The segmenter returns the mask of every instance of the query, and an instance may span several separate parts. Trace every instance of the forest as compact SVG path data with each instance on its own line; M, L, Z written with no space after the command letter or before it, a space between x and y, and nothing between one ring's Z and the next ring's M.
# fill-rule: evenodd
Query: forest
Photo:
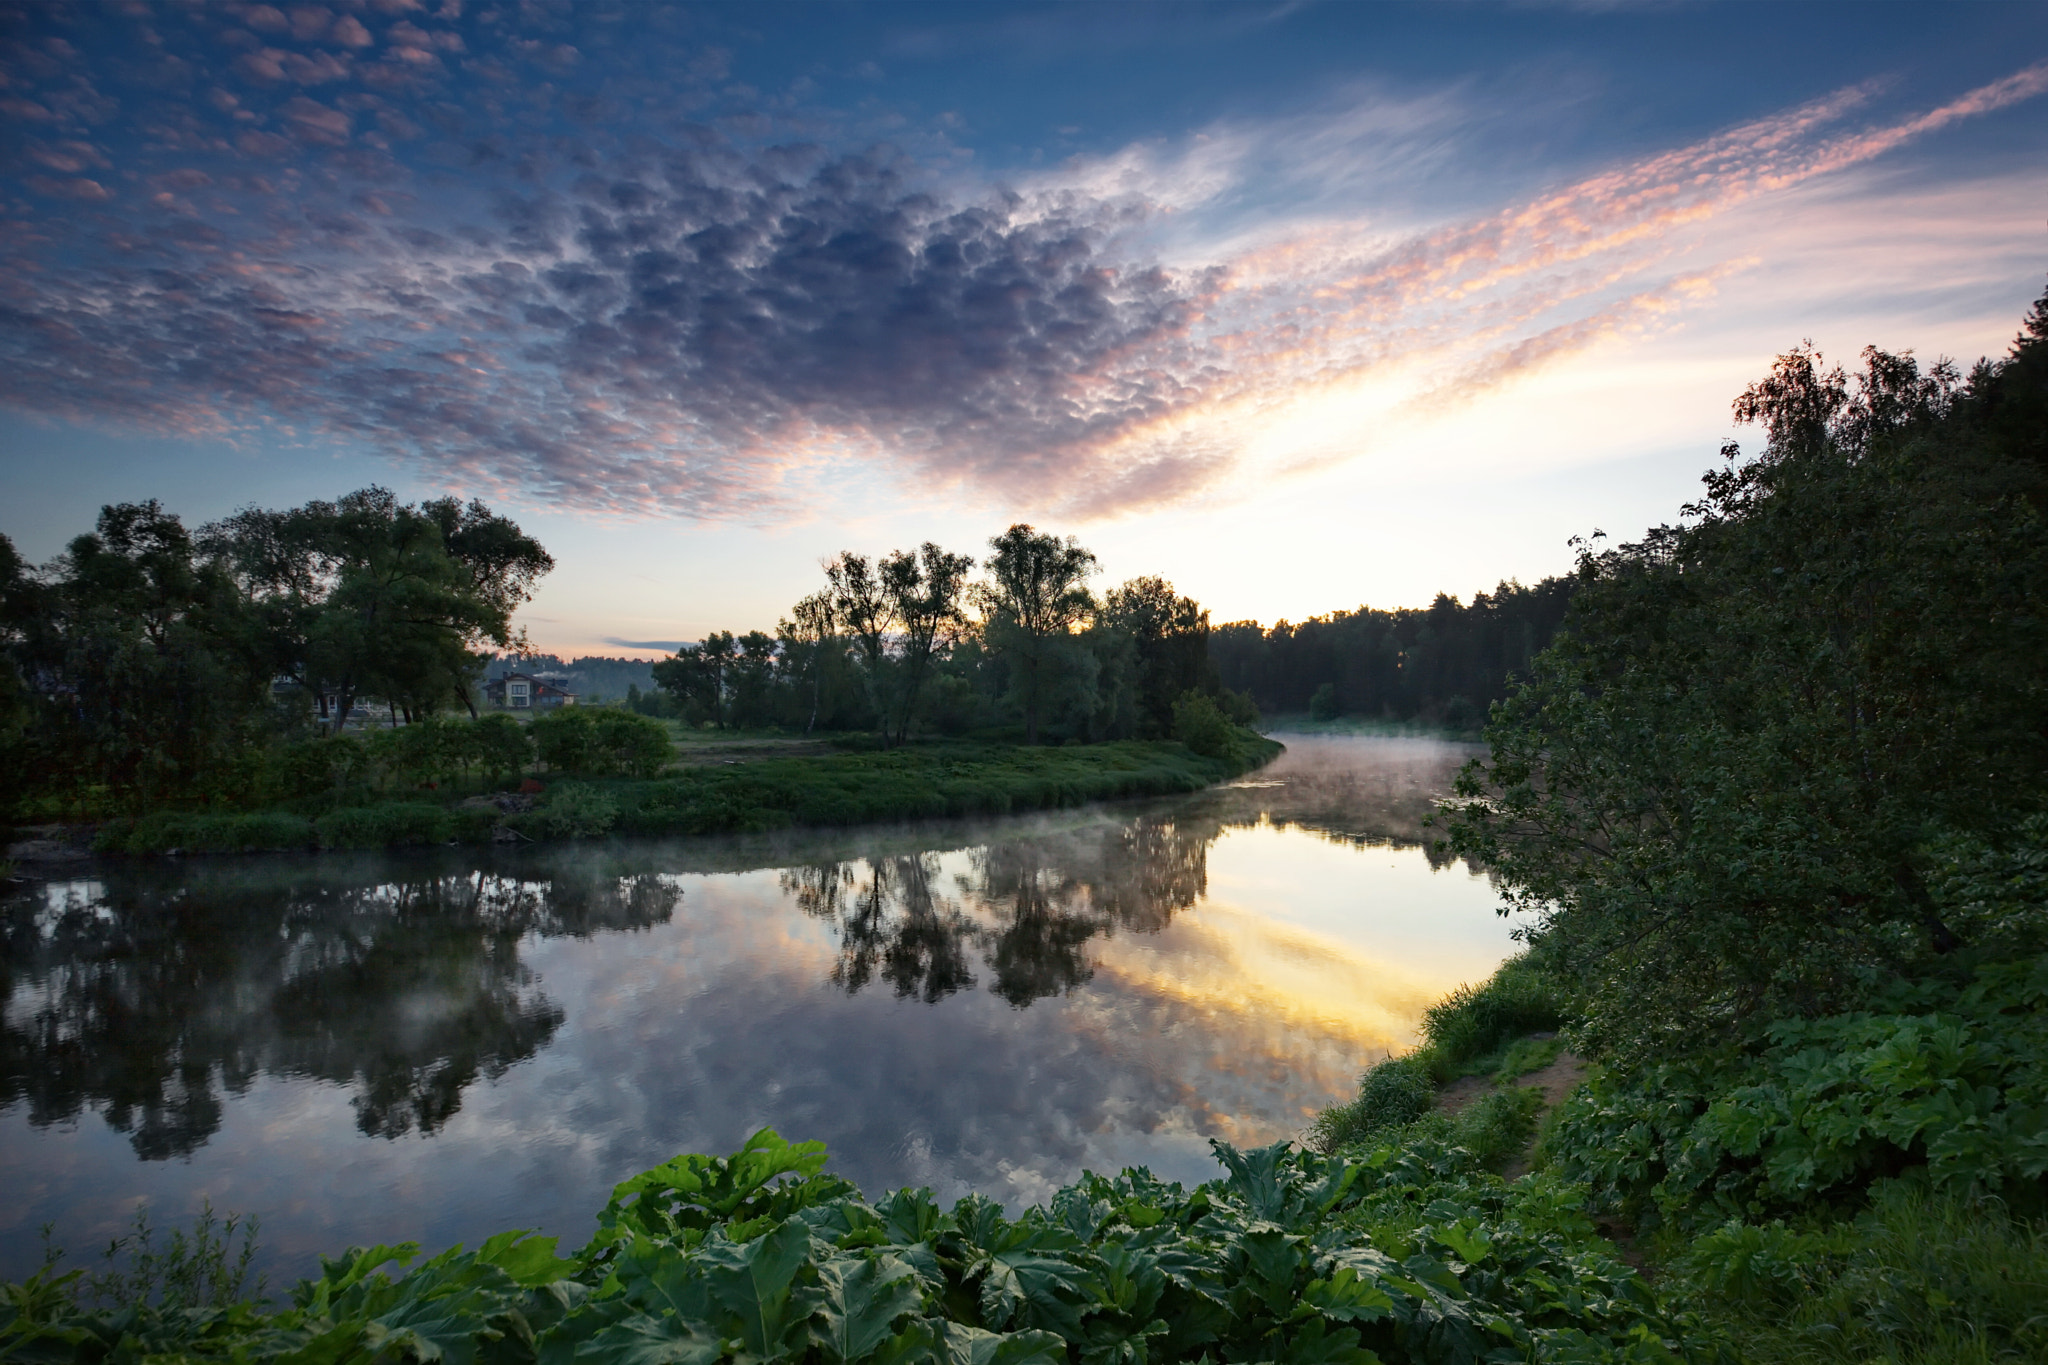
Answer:
M1576 579L1553 576L1528 587L1510 580L1464 604L1455 596L1440 593L1428 608L1381 610L1363 607L1262 628L1257 622L1231 622L1212 629L1209 649L1221 686L1243 693L1264 713L1328 720L1342 716L1424 722L1463 732L1482 724L1492 703L1503 700L1551 641L1565 616Z

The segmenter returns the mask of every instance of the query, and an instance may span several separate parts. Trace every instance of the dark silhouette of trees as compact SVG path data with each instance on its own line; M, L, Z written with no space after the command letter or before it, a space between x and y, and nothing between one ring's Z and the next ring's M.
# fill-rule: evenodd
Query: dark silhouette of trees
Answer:
M988 579L975 587L974 598L983 615L984 636L988 649L1010 662L1023 712L1026 744L1036 744L1055 660L1076 624L1086 618L1095 605L1084 583L1095 570L1096 558L1071 536L1064 540L1019 523L989 541L993 553L987 561Z
M1511 580L1465 604L1441 593L1428 608L1387 611L1364 607L1263 629L1257 622L1229 622L1210 631L1209 652L1222 687L1249 693L1264 713L1299 714L1315 711L1377 718L1424 719L1463 728L1483 722L1489 705L1507 696L1515 679L1528 676L1530 661L1551 641L1564 618L1575 583L1571 578L1551 578L1526 587ZM1316 694L1326 687L1326 702L1318 706Z
M1544 917L1547 951L1582 977L1605 1037L1646 1054L1726 1042L1750 1022L1862 1007L1875 993L1931 972L1970 938L1969 905L1942 902L1941 879L1974 849L2038 843L2048 775L2048 528L2042 506L2048 487L2048 296L2003 361L1980 363L1965 380L1946 362L1924 370L1908 355L1865 350L1860 375L1829 367L1809 346L1792 351L1735 401L1737 420L1763 427L1765 448L1751 459L1731 444L1682 522L1617 548L1583 547L1567 626L1495 722L1490 760L1467 779L1455 836Z

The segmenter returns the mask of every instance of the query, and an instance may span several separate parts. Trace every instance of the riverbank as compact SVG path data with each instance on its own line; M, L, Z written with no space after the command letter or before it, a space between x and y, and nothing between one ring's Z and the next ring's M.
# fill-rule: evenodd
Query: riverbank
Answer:
M1572 1055L1557 1030L1574 1024L1567 989L1524 959L1511 960L1486 984L1458 992L1428 1012L1423 1046L1367 1070L1354 1100L1322 1112L1305 1136L1318 1151L1384 1168L1457 1152L1443 1189L1465 1192L1475 1169L1497 1184L1501 1211L1479 1221L1474 1240L1493 1237L1503 1217L1532 1220L1578 1254L1622 1261L1645 1275L1634 1291L1678 1332L1666 1345L1678 1358L1798 1361L1986 1362L2048 1359L2048 1329L2037 1309L2048 1295L2048 1065L2044 1065L2048 958L1985 953L1915 987L1895 1012L1831 1016L1764 1026L1742 1052L1598 1065Z
M81 831L41 830L9 851L19 862L50 862L81 856L353 849L448 843L535 842L626 834L724 834L1049 810L1096 801L1194 792L1272 761L1285 746L1241 730L1223 755L1205 757L1174 741L1132 741L1050 748L944 741L862 752L815 753L677 764L657 776L644 778L547 773L465 796L435 791L309 807L221 813L162 811L98 825L87 843Z

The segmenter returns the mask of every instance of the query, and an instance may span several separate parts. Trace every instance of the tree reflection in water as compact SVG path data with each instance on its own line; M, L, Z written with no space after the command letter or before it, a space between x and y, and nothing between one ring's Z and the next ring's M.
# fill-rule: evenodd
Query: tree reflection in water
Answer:
M969 850L970 871L954 877L951 896L940 889L941 858L933 852L788 869L780 875L783 888L804 912L834 923L841 947L831 980L852 994L881 977L898 996L932 1003L977 983L970 961L977 956L992 976L989 989L1015 1007L1069 991L1090 979L1089 940L1122 929L1156 932L1199 898L1206 887L1206 851L1223 826L1211 820L1194 825L1161 817L1104 824L1086 830L992 843Z
M0 904L0 1008L0 1106L26 1101L31 1124L45 1127L97 1108L145 1160L188 1155L220 1128L224 1093L240 1095L266 1071L349 1085L359 1130L374 1137L434 1132L459 1109L465 1089L480 1077L493 1078L547 1044L565 1018L520 960L521 939L652 925L669 919L680 892L663 877L571 870L531 878L474 870L351 882L331 865L281 880L276 865L204 864L188 868L119 871L90 883L51 883Z

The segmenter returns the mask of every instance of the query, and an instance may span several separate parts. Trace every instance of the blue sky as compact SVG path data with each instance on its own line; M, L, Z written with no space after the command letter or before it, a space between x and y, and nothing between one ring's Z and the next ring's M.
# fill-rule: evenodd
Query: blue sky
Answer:
M1159 571L1228 620L1413 603L1564 569L1573 534L1632 534L1673 515L1728 434L1728 399L1804 337L1845 361L1866 343L1970 359L2005 348L2048 263L2048 10L2038 5L631 5L328 0L327 4L0 5L0 526L32 559L52 556L106 501L157 497L196 524L251 501L282 505L378 481L409 496L481 495L537 531L561 564L526 617L536 642L576 653L766 625L815 583L820 556L937 541L969 552L1014 519L1077 534L1102 556L1107 581Z

